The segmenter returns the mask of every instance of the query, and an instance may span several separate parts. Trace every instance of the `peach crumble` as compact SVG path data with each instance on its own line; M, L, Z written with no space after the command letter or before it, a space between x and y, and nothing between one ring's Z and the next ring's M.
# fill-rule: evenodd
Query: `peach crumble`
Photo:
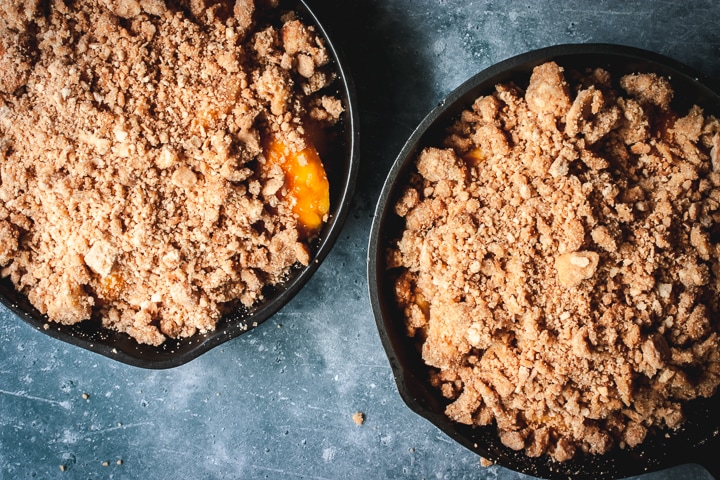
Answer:
M223 314L239 305L250 307L262 300L264 287L281 283L293 267L310 262L312 243L329 214L329 186L320 155L324 133L338 123L344 107L330 87L335 79L332 63L319 33L276 0L179 1L149 0L14 0L0 4L0 272L53 322L72 324L94 318L105 327L127 333L142 343L158 345L167 340L213 330Z
M683 402L714 395L720 382L720 122L697 105L680 114L670 107L674 93L670 80L647 72L614 78L602 68L570 73L552 61L535 68L526 87L499 83L491 94L479 98L451 125L442 144L425 147L416 159L414 172L394 208L405 224L401 237L389 248L387 266L397 272L395 291L408 335L418 340L423 360L430 368L430 381L449 400L445 413L453 421L476 426L495 424L502 444L533 457L545 455L562 462L581 452L594 454L641 444L650 428L676 429L683 421Z

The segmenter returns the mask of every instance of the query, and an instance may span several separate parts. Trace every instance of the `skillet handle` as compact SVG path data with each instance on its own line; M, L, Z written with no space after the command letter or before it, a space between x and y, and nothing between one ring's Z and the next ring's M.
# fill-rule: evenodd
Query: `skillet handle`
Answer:
M709 77L706 80L707 85L719 95L720 95L720 78Z
M699 465L709 472L712 477L716 480L720 479L720 462L717 458L712 460L708 459L702 462L704 463L699 463Z
M720 479L720 461L716 458L712 459L707 459L703 461L704 462L699 464L712 475L711 476L716 480Z
M693 452L693 458L692 463L697 463L709 472L715 480L720 480L720 430L715 432L715 436L709 439L702 445L696 447Z

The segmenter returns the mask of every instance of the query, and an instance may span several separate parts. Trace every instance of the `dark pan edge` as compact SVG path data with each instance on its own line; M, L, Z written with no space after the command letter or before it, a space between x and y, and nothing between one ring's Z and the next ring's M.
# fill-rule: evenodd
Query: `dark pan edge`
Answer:
M337 197L332 215L324 228L316 245L309 266L292 271L286 284L278 286L283 291L274 291L273 298L248 311L231 313L223 318L215 331L179 340L169 339L159 347L140 344L126 334L104 329L95 321L88 321L72 326L61 325L51 322L30 305L25 296L17 292L7 279L0 279L0 302L25 322L40 332L63 342L104 356L131 366L148 369L168 369L187 363L213 348L258 326L277 312L298 293L312 276L329 253L338 237L348 215L359 171L359 119L356 104L355 86L349 73L343 55L305 0L294 0L289 2L304 18L315 26L324 40L333 62L338 77L336 81L339 94L342 98L346 108L343 118L343 151L337 158L345 163L340 177L342 185L337 186Z
M569 44L549 47L533 51L505 60L482 71L457 88L422 121L405 144L391 168L380 195L373 219L368 250L368 286L372 307L382 344L388 356L400 395L409 408L425 418L448 435L469 449L504 466L523 473L546 478L596 478L600 475L617 478L650 472L686 463L700 463L718 477L716 452L720 450L720 441L717 430L704 438L698 439L685 431L673 436L672 448L658 457L646 454L649 450L656 454L668 443L660 441L654 448L647 441L638 449L618 451L624 465L598 465L597 458L589 456L584 458L587 464L576 460L560 464L551 461L531 460L505 448L491 448L468 439L468 435L487 435L480 429L462 431L464 426L450 425L445 416L431 411L425 403L426 399L420 399L408 388L416 374L401 367L409 353L395 350L394 346L402 341L391 337L387 330L392 328L387 307L382 301L386 286L382 283L384 261L382 247L389 241L383 228L389 215L387 205L392 200L394 180L407 169L409 161L402 165L402 159L413 157L425 132L445 112L445 105L449 105L466 95L478 85L517 69L524 69L554 58L583 54L625 57L632 60L657 64L688 77L703 88L711 91L715 106L718 100L717 82L674 60L655 53L631 47L608 44ZM705 408L715 409L719 408L720 392L712 398L704 401ZM720 417L715 420L715 426L720 425ZM704 443L706 448L695 448ZM590 472L595 466L601 469Z

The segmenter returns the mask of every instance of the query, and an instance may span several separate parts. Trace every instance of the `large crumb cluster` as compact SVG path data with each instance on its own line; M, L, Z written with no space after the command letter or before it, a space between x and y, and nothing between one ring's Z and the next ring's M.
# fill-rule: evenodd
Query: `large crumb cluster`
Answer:
M103 325L129 334L141 342L158 345L168 337L182 337L213 329L227 308L240 303L249 307L261 299L264 286L282 282L293 265L310 262L309 245L284 194L283 170L277 166L264 168L263 145L271 138L280 139L289 150L302 150L308 137L337 122L343 108L338 98L322 94L333 79L329 56L318 33L294 14L281 12L277 0L204 1L122 0L13 0L0 3L0 271L51 321L71 324L91 318L101 319Z
M456 422L473 425L496 424L502 443L533 457L547 454L561 462L580 452L603 453L614 447L638 446L652 427L676 429L683 421L683 401L715 394L720 378L719 306L720 276L720 122L697 106L682 114L670 110L673 88L667 79L651 74L632 74L613 80L607 71L567 72L553 62L535 68L526 89L501 83L491 95L478 98L451 128L442 146L424 148L417 159L415 172L394 209L405 220L405 231L389 253L388 266L399 271L395 286L396 298L404 313L407 333L422 342L422 358L432 367L431 382L450 400L445 413Z

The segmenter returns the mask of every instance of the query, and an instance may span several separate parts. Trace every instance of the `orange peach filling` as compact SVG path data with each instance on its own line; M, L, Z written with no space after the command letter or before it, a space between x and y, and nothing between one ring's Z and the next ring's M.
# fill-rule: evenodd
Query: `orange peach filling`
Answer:
M319 155L315 147L307 141L306 147L299 151L293 151L280 141L272 140L266 150L268 166L279 165L285 174L285 184L287 195L291 198L293 211L297 216L304 234L310 235L318 231L326 219L330 206L329 184L326 173Z

